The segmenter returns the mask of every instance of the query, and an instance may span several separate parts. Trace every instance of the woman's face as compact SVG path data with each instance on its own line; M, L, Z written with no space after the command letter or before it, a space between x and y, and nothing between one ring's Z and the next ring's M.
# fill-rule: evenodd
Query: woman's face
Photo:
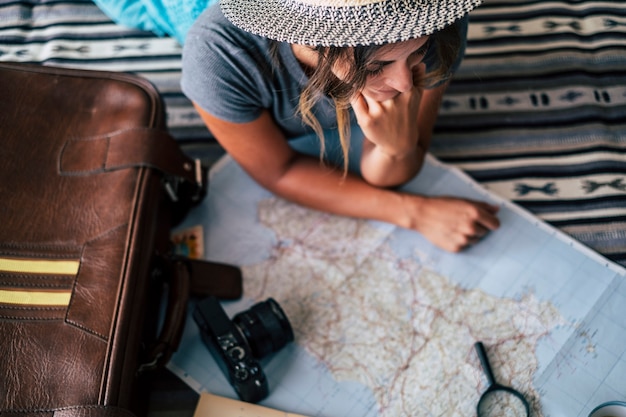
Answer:
M408 91L413 88L416 84L423 58L428 48L428 36L393 44L385 45L375 52L371 60L364 69L367 73L366 84L360 92L366 96L380 102L393 98L399 94ZM334 70L335 75L342 79L340 63Z

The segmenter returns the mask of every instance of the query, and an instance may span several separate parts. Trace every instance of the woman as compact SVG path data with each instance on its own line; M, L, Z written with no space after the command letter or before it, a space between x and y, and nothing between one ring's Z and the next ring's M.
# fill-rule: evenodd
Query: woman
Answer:
M219 143L258 183L276 195L312 208L341 215L384 221L419 232L437 246L450 251L459 251L498 227L497 207L481 202L449 197L429 197L403 193L393 189L418 174L429 145L440 102L450 75L461 59L467 23L466 14L481 0L221 0L220 5L209 6L189 31L184 46L182 87ZM287 141L314 131L319 135L324 155L324 130L338 129L345 161L349 152L350 127L355 121L364 134L359 175L330 165L294 151Z

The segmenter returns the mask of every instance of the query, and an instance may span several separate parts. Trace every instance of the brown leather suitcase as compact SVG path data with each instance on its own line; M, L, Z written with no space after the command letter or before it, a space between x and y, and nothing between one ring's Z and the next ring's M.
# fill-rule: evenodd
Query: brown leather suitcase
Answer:
M139 368L165 361L177 343L188 292L188 267L171 256L170 227L192 203L202 197L204 172L197 162L186 157L165 129L163 103L152 85L136 75L66 69L0 62L0 293L0 416L101 416L128 415L127 409L140 413L136 403ZM160 286L159 276L175 276L169 284L170 303L161 333L155 330Z

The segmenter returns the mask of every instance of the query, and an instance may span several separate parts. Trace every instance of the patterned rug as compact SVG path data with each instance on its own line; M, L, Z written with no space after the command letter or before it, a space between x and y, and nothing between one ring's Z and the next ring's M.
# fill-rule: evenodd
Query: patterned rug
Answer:
M580 0L556 1L488 0L472 13L466 57L446 96L438 123L432 152L440 159L462 169L490 190L517 203L536 215L616 262L626 265L626 7L623 0L607 1Z
M592 0L488 0L471 14L469 42L465 61L447 93L437 126L432 152L440 159L464 170L490 190L513 201L614 261L626 266L626 8L623 0L596 1ZM161 92L166 104L169 128L175 137L187 143L205 140L208 134L196 112L179 90L181 46L173 39L116 25L90 0L0 0L0 61L41 62L48 65L104 70L135 72L151 80Z

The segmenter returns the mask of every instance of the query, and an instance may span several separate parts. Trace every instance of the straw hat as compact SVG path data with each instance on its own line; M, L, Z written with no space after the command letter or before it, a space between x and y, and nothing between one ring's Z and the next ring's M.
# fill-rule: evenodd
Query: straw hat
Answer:
M225 16L235 25L246 31L278 41L314 46L352 46L391 43L429 35L451 24L480 4L482 0L220 0L222 10Z

